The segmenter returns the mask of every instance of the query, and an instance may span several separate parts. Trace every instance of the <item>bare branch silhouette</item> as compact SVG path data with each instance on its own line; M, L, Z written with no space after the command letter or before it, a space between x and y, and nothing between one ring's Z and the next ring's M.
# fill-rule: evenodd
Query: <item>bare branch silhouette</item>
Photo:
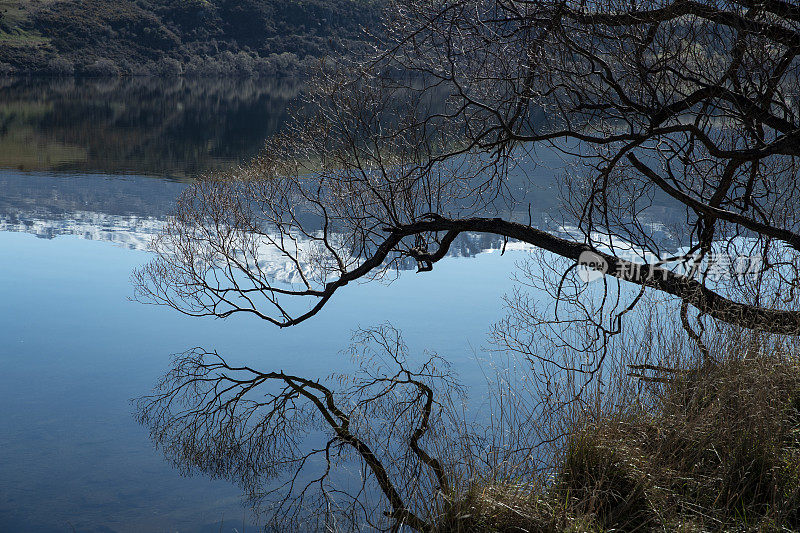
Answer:
M587 249L606 260L608 275L677 297L707 316L741 326L794 336L800 332L800 313L792 306L798 279L800 123L796 107L800 44L800 24L792 7L779 2L648 0L633 7L625 0L589 5L573 0L476 0L445 2L394 0L387 10L387 38L380 53L368 60L324 65L310 85L304 106L285 133L270 140L260 158L229 175L209 177L192 186L181 199L174 217L155 246L158 258L135 275L139 300L169 305L189 315L223 317L248 312L281 327L296 325L318 314L337 291L355 280L377 279L412 260L421 272L432 270L461 235L477 233L515 239L574 262ZM560 227L533 227L523 217L534 187L524 178L526 161L536 162L540 148L559 154L568 162L553 172L561 191ZM759 255L763 268L746 279L740 276L711 283L712 255ZM652 214L668 205L672 248L654 236ZM784 296L778 299L736 299L743 290L762 294L764 286Z
M435 435L439 447L442 440L442 401L447 401L460 390L442 359L432 355L415 370L409 368L407 348L398 331L387 325L359 331L350 350L360 369L357 373L330 377L334 389L321 382L283 372L260 372L248 366L233 366L217 353L196 348L176 357L172 369L158 385L153 395L138 399L136 406L138 420L149 428L154 441L174 464L187 473L195 471L238 482L253 503L272 506L269 510L276 528L318 527L325 524L357 529L363 524L394 530L404 525L419 531L431 530L429 509L420 508L420 502L451 496L450 470L427 447ZM341 475L356 462L366 471L360 487L347 491ZM274 478L279 482L274 487L267 484ZM388 504L385 514L378 512ZM374 499L381 494L383 503Z

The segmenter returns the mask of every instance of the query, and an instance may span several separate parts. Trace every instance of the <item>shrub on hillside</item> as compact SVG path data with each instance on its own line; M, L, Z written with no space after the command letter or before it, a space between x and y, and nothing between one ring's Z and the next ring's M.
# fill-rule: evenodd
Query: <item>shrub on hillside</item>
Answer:
M90 77L117 77L120 73L118 66L112 61L108 59L99 59L83 68L83 75Z
M70 76L74 74L75 70L75 66L72 62L65 58L58 57L52 59L48 62L47 73L56 76Z

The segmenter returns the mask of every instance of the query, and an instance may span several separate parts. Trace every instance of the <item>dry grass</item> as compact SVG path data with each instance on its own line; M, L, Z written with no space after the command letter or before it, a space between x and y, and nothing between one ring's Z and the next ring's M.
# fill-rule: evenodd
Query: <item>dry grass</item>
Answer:
M622 405L598 419L576 426L560 451L548 482L527 483L473 484L461 502L439 520L439 531L543 531L797 531L800 525L800 362L781 353L731 357L717 366L688 368L635 407Z

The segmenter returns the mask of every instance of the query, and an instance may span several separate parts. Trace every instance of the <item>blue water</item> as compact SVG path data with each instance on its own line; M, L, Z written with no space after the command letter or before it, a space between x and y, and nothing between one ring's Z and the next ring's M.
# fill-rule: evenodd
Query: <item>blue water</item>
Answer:
M484 385L479 359L488 326L502 315L501 293L510 289L514 262L523 252L445 259L430 273L405 272L391 284L354 284L339 292L321 314L307 323L283 331L247 316L221 320L186 318L170 309L131 302L130 272L147 261L150 253L133 246L114 222L99 236L90 232L92 205L82 205L80 210L56 209L51 201L39 200L44 214L16 209L16 230L0 232L0 492L0 531L219 531L223 521L223 531L255 530L258 519L241 506L238 489L225 481L180 477L153 447L145 431L133 421L130 399L148 393L159 375L166 370L170 354L196 346L216 349L234 361L244 361L263 370L280 369L303 375L323 377L348 365L340 350L346 347L353 328L389 321L402 331L413 350L431 349L446 357L475 393ZM46 176L4 172L3 179L47 192L43 197L64 199L65 192L98 176ZM119 191L131 186L132 177L119 177ZM155 187L166 197L177 192L161 183ZM107 187L114 191L114 176L103 176ZM142 177L144 189L154 183Z
M131 302L131 271L149 260L147 244L169 212L176 196L197 173L247 160L284 119L286 102L297 92L291 87L189 82L151 84L135 79L106 84L19 80L3 88L0 100L19 103L0 113L4 126L0 137L0 211L0 532L85 531L89 532L234 531L254 531L260 520L241 505L238 489L225 481L180 477L151 445L145 430L134 423L130 399L147 394L168 367L169 355L196 346L217 350L233 363L243 361L261 370L282 370L320 379L349 367L339 351L347 347L352 329L388 321L401 330L413 351L432 350L448 359L478 406L485 393L483 353L488 327L503 316L501 296L511 289L515 262L525 258L525 252L476 253L498 244L479 237L456 250L469 257L446 257L429 273L404 272L392 283L351 284L337 293L321 314L299 326L283 330L241 315L222 321L184 317L173 310ZM527 222L530 203L534 224L558 219L554 169L564 165L559 154L541 150L509 182L523 207L516 217ZM16 113L17 107L40 110L40 114Z

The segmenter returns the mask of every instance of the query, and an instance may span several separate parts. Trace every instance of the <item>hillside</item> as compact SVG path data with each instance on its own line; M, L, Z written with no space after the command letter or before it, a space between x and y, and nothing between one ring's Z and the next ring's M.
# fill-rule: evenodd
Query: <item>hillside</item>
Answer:
M135 74L187 75L270 75L295 69L305 61L331 53L362 46L368 39L363 27L376 28L380 12L378 0L0 0L0 73L23 73L97 75Z

